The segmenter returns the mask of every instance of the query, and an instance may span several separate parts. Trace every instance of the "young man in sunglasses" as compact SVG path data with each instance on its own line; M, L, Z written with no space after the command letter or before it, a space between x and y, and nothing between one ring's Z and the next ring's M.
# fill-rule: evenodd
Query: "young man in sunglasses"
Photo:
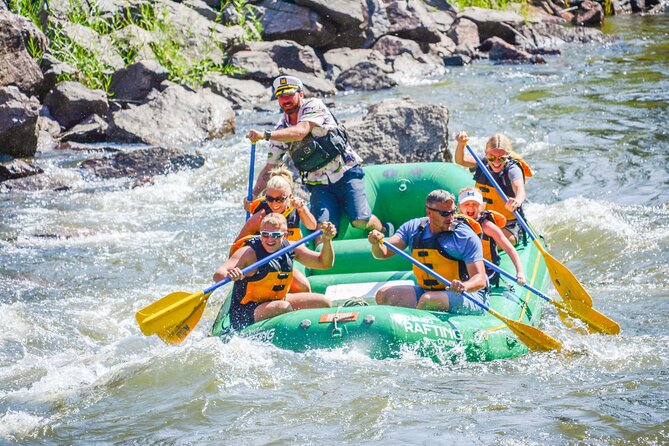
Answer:
M413 219L400 226L395 234L386 239L382 245L383 234L372 230L368 236L374 258L385 259L396 254L384 245L389 243L403 250L409 247L412 256L450 281L449 288L417 267L412 268L419 286L398 285L381 287L376 295L376 302L380 304L464 314L476 314L482 312L480 308L462 296L462 292L478 293L479 301L488 302L488 284L484 266L481 240L469 224L476 224L456 215L455 199L452 194L444 190L434 190L426 197L426 209L427 217Z
M342 207L353 226L358 228L383 230L383 224L372 213L366 198L363 179L364 174L360 164L362 160L351 148L346 132L334 116L321 100L316 98L304 99L303 84L299 79L293 76L281 75L273 83L274 92L283 114L273 130L249 130L246 137L254 143L262 139L270 141L267 163L261 171L253 190L254 197L261 193L266 184L267 174L270 170L290 157L302 176L303 180L311 194L310 207L319 224L328 221L332 222L338 227L341 217Z
M328 222L323 222L323 248L319 253L301 245L244 276L240 270L291 244L286 240L287 222L283 215L276 213L270 213L262 219L259 236L250 239L227 260L219 266L213 277L216 282L228 278L234 281L230 311L231 326L235 329L241 329L255 322L298 309L331 307L331 303L323 294L308 292L288 293L293 279L293 265L294 259L311 269L330 269L334 264L334 253L331 240L337 235L334 225Z

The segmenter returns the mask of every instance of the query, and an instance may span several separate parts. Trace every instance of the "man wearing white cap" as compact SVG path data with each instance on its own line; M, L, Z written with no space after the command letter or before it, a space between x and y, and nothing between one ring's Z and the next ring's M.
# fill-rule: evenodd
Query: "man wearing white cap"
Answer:
M497 246L501 247L508 255L516 269L516 275L518 282L521 286L525 284L526 280L521 260L515 248L507 238L502 231L507 222L505 217L499 212L483 210L483 199L482 192L477 188L473 186L469 186L460 190L458 200L459 209L460 213L477 221L481 227L481 236L484 258L497 265L501 264L497 250ZM499 273L489 268L485 268L491 285L497 286L499 282Z
M408 285L388 285L379 289L375 297L378 304L398 306L436 311L446 311L462 314L476 314L481 312L480 308L461 295L463 291L477 293L480 301L488 302L488 284L484 266L481 240L463 217L456 217L455 199L452 194L444 190L434 190L426 197L426 208L427 218L412 219L400 226L395 234L389 237L381 244L384 235L377 231L371 231L368 236L374 258L384 259L393 256L394 252L385 246L389 243L402 250L408 247L413 257L452 282L449 288L417 267L413 268L418 286Z
M341 217L341 207L345 211L352 225L357 228L383 230L382 223L372 213L366 198L363 179L364 173L359 164L362 160L351 148L345 131L322 101L316 98L304 99L303 84L296 76L280 75L273 83L274 92L283 114L273 130L249 130L246 137L254 143L262 139L270 141L267 163L261 171L253 191L254 198L266 187L266 173L290 156L301 175L311 194L310 207L319 224L328 221L333 222L338 228Z

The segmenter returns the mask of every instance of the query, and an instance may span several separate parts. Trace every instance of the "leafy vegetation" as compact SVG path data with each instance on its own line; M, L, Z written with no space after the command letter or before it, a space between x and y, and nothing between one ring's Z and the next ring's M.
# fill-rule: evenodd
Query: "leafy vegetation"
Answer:
M214 36L207 39L193 52L189 46L189 36L183 37L182 32L172 24L166 11L157 9L152 2L143 3L137 8L127 8L113 15L100 11L94 2L80 2L76 0L68 0L66 15L69 22L89 28L110 41L126 65L134 63L142 51L150 50L158 62L168 70L172 81L195 87L201 85L206 74L213 72L228 74L240 71L233 66L214 62L208 55L222 50ZM46 20L47 0L9 0L9 10L32 20L45 34L49 41L48 53L75 68L74 74L62 74L58 80L76 80L90 88L108 90L114 68L105 63L92 51L75 42L60 23ZM247 40L260 40L262 29L257 10L245 0L224 0L219 11L217 23L225 22L223 12L226 7L235 11L236 22L225 25L240 25L244 29ZM130 25L134 25L151 33L153 40L147 48L139 48L124 39L114 38L114 32ZM32 56L38 59L43 56L37 42L27 41L28 50Z

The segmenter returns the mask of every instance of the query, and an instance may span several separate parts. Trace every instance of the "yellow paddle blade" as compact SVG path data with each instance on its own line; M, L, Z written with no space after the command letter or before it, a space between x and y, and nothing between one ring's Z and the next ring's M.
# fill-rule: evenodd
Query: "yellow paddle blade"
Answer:
M537 239L533 241L543 256L551 279L556 289L566 303L579 302L591 307L592 305L592 299L588 293L570 270L547 252L541 245Z
M206 304L209 295L205 296L203 291L195 293L175 292L170 294L144 308L136 313L136 320L143 334L149 336L157 333L172 332L191 318L191 317L202 304Z
M174 345L179 344L185 339L196 326L202 315L206 306L206 300L202 300L191 315L187 319L173 327L172 327L156 333L162 341L168 344Z
M575 301L568 303L551 301L558 309L558 313L561 319L566 326L578 330L578 327L575 327L573 319L578 319L586 323L587 331L591 333L601 333L614 335L620 333L620 325L616 322L594 309L580 302Z
M506 318L494 310L489 308L488 312L499 319L506 324L517 337L532 351L540 351L544 352L553 350L560 351L563 345L557 340L535 327L516 321Z

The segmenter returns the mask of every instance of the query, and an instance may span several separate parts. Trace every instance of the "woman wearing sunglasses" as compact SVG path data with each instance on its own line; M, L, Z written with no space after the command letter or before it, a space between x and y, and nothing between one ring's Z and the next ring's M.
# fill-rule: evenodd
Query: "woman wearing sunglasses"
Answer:
M477 188L481 190L487 210L495 211L503 215L507 220L507 224L503 229L504 233L511 243L515 245L524 237L523 229L517 222L513 212L518 211L523 218L524 216L522 205L526 199L525 182L526 177L532 176L532 171L525 161L512 151L511 142L507 136L499 133L494 134L488 139L482 161L510 200L505 203L494 187L488 180L475 161L465 149L470 139L465 131L459 131L455 136L457 143L455 154L455 162L474 171L474 178Z
M317 230L317 221L302 199L293 196L293 177L291 172L283 166L272 170L266 188L265 195L255 200L249 204L249 211L252 215L247 221L236 238L231 249L230 256L243 245L245 241L259 233L262 219L273 212L281 214L287 219L287 230L286 239L290 241L297 241L303 238L300 226L300 222L309 230ZM291 288L291 292L311 292L310 284L306 278L300 271L295 271Z
M301 245L295 248L245 276L241 273L242 269L290 244L285 237L288 228L285 217L277 213L271 213L262 219L259 235L246 240L245 245L238 250L215 271L214 278L216 282L228 278L234 281L230 311L231 326L235 329L240 329L255 322L298 309L331 307L331 303L323 294L307 292L289 292L294 276L293 262L297 260L308 268L317 269L330 269L334 264L334 253L331 240L336 236L336 230L333 224L326 222L322 224L323 236L323 247L319 253Z

